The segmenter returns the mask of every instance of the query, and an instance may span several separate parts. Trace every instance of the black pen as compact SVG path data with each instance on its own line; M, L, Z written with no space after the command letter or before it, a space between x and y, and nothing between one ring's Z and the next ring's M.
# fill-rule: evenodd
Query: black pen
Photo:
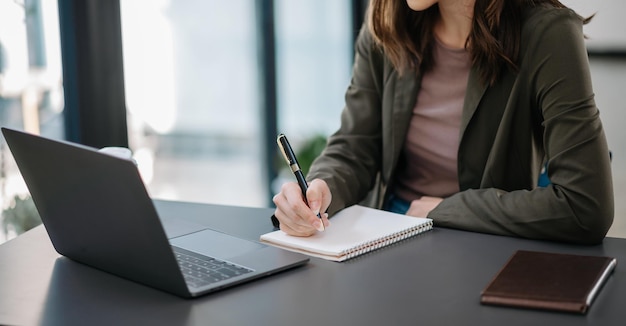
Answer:
M308 205L306 194L308 187L306 180L300 168L294 152L284 134L279 134L277 138L277 143L283 156L296 178L302 192L302 196L305 202ZM320 220L322 230L324 230L324 226L321 215L318 211L317 215Z

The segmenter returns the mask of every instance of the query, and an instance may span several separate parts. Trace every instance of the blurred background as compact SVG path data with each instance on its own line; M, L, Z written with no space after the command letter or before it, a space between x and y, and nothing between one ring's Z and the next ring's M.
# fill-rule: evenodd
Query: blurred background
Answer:
M324 139L338 127L344 93L349 83L355 37L362 22L367 0L150 0L0 0L0 125L98 147L123 146L131 148L149 192L153 198L257 207L272 207L271 198L283 180L292 178L283 169L275 144L276 133L286 133L306 165L324 143ZM626 10L626 3L619 0L562 1L584 15L597 14L591 23L585 26L596 99L613 154L614 185L616 198L616 219L609 236L626 237L626 205L618 200L626 195L625 137L626 107L620 95L626 82L626 23L618 15ZM4 139L0 143L0 243L38 224L38 216Z

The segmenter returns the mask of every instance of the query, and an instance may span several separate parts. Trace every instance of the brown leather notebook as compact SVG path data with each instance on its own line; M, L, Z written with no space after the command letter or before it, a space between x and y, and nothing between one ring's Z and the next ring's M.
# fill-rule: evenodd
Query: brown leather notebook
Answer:
M588 256L520 250L514 253L503 267L481 293L481 303L486 304L564 311L585 314L598 292L617 264L616 258L597 256Z

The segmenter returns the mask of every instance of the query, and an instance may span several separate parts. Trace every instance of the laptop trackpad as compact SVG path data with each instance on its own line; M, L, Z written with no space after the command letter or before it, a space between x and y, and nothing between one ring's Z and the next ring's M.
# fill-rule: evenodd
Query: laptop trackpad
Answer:
M250 253L254 251L265 247L265 245L232 236L216 231L209 229L200 231L169 240L171 244L178 247L205 255L223 259L228 259Z

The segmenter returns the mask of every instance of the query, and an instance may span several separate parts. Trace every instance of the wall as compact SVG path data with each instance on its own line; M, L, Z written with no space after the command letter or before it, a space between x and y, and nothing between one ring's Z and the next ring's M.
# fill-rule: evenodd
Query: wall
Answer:
M626 20L622 17L626 11L626 1L622 0L561 0L561 2L577 11L580 15L587 16L595 13L595 17L584 29L585 33L589 38L587 42L590 52L613 52L626 53Z

